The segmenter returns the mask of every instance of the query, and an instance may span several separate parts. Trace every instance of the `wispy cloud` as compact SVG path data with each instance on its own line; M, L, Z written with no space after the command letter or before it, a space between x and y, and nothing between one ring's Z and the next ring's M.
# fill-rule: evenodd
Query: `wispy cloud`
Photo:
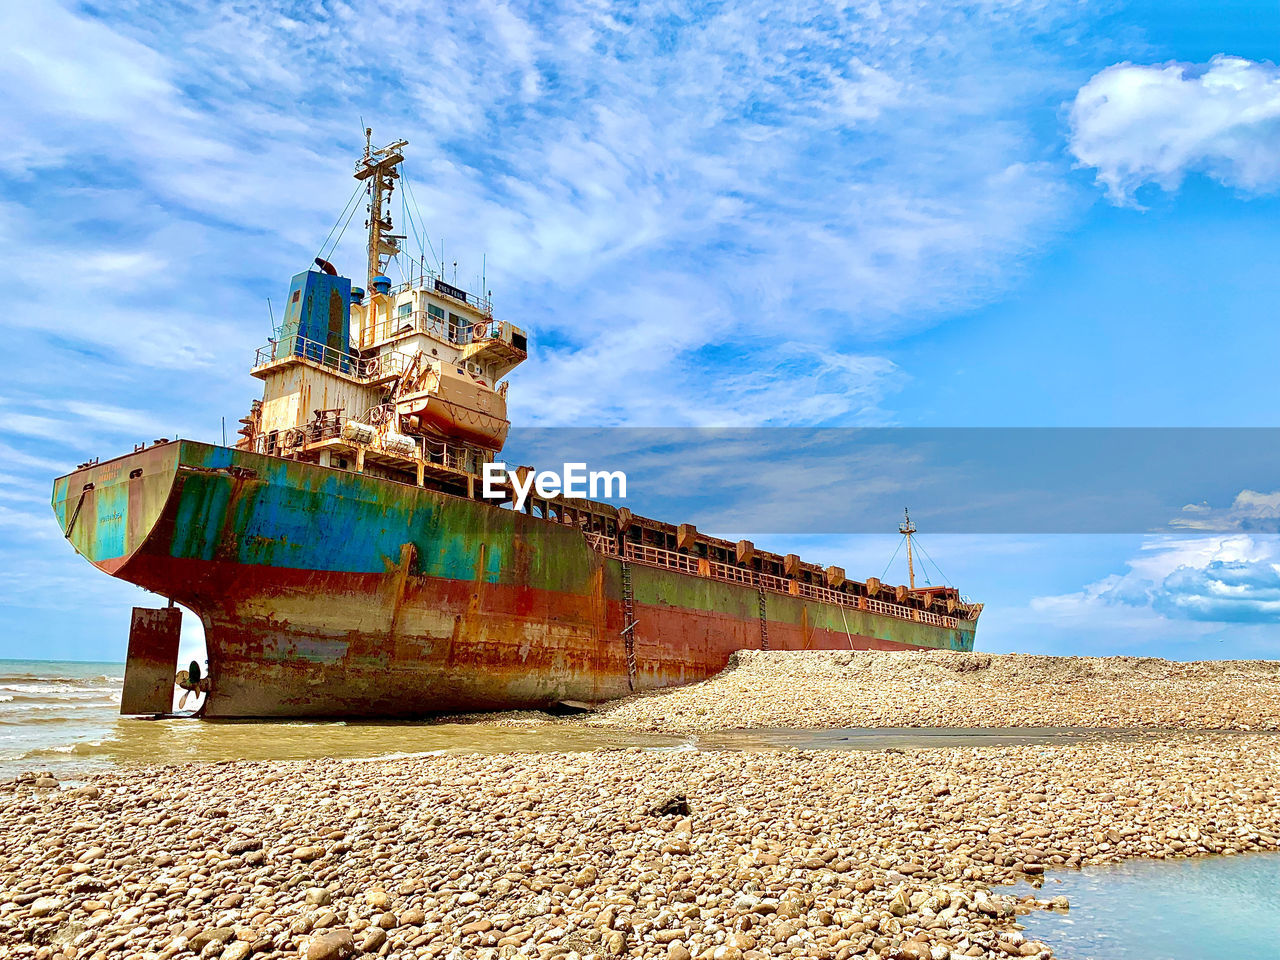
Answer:
M830 354L840 376L812 376L767 404L771 417L800 422L814 415L883 417L876 404L886 366L868 355L867 342L927 325L1000 289L1063 212L1061 179L1031 132L1033 94L1065 82L1054 52L1023 41L1029 31L1071 27L1072 8L1029 3L1000 8L916 4L672 6L569 4L530 11L503 3L318 11L295 19L266 4L74 11L46 1L14 10L4 73L6 127L30 147L9 157L31 189L16 195L12 231L0 252L23 267L17 282L38 304L18 322L51 327L153 368L233 365L265 330L263 298L306 263L350 188L349 165L361 114L384 135L411 140L409 175L430 235L449 235L445 260L461 259L466 281L488 251L491 283L507 316L558 342L520 378L530 396L591 392L604 357L625 351L633 381L604 405L618 416L740 423L761 411L751 398L735 411L730 396L683 408L661 398L769 373L779 345ZM708 378L702 350L726 341L758 344ZM59 195L44 195L35 169L59 170ZM360 262L355 229L338 254L352 269ZM59 260L79 265L51 291L46 282ZM1019 59L992 53L994 39L1023 47ZM616 308L621 300L648 302L663 313ZM635 350L631 325L656 334ZM519 389L512 396L523 414L549 405L521 402ZM679 300L652 289L673 280ZM68 231L48 229L69 215Z
M1224 184L1249 192L1270 192L1280 185L1280 69L1274 63L1220 55L1203 64L1173 62L1150 65L1119 63L1098 73L1079 90L1071 109L1071 150L1081 164L1097 169L1097 180L1116 204L1135 204L1134 193L1147 183L1175 191L1189 172L1203 172Z

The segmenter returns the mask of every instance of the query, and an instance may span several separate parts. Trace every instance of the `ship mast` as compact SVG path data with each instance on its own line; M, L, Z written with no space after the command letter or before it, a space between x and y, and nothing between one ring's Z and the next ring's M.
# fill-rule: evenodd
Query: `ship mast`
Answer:
M904 521L900 524L899 529L906 539L908 569L909 575L909 588L914 591L915 587L912 547L912 536L916 531L916 526L910 519L908 510L904 507Z
M400 150L407 145L407 140L398 140L381 148L371 148L371 128L366 128L366 146L363 156L356 166L355 179L369 180L368 233L368 284L372 289L376 277L384 276L385 260L400 253L399 241L406 238L402 235L393 234L388 202L396 180L401 176L397 168L404 158ZM384 216L384 205L388 209Z

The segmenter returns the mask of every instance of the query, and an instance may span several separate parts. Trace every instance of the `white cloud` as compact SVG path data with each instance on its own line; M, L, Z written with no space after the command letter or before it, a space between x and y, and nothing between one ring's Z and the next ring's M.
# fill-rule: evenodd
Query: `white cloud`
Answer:
M1280 538L1238 534L1229 536L1183 538L1148 537L1138 555L1127 561L1127 572L1106 576L1073 593L1035 598L1030 609L1058 621L1078 620L1111 623L1118 620L1149 626L1155 622L1173 620L1207 623L1280 623Z
M1189 504L1183 507L1181 515L1170 520L1170 526L1178 529L1221 532L1230 530L1280 532L1280 492L1265 493L1247 489L1235 496L1230 506L1225 508L1216 508L1207 503Z
M1224 184L1249 192L1270 192L1280 185L1280 66L1221 54L1203 65L1174 62L1152 65L1119 63L1096 74L1079 90L1071 109L1071 150L1082 165L1097 168L1096 179L1116 204L1134 204L1134 192L1147 183L1175 191L1189 172L1203 172Z

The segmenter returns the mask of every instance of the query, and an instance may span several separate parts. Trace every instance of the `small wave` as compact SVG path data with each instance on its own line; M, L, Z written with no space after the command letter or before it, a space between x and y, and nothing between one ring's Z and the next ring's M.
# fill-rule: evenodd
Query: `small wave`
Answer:
M120 691L112 688L84 688L79 690L67 692L44 692L40 691L26 692L13 692L2 695L21 701L39 702L43 701L78 702L95 698L115 698L120 696Z
M12 716L25 711L36 711L65 710L69 712L79 712L113 706L118 702L114 699L101 698L94 700L77 700L71 701L54 699L33 699L29 700L19 699L4 705L2 709L6 715Z
M83 724L95 722L95 718L83 714L73 715L42 714L34 715L29 713L15 714L0 714L0 728L5 728L39 726L48 726L62 724ZM111 711L107 716L113 719L116 715L115 711Z
M10 702L14 701L15 697L14 695L0 695L0 703L6 702Z
M437 757L447 755L448 751L444 749L416 752L394 752L372 755L374 756L343 758L345 762L370 762Z
M101 753L102 741L83 741L66 744L58 744L32 749L21 755L20 760L32 760L42 758L64 757L69 755L74 756L90 756Z
M45 695L57 693L64 694L74 694L97 690L116 690L121 684L114 684L106 685L107 678L97 678L91 681L81 682L68 682L61 680L36 683L0 683L0 691L18 694L38 694Z

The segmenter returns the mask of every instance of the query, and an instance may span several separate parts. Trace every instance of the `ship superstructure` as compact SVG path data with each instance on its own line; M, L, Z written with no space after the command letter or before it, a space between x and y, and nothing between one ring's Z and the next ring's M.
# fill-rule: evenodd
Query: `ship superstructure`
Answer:
M493 317L490 298L465 291L419 260L410 262L409 279L395 286L386 274L389 259L402 253L388 210L406 140L373 150L367 142L354 176L368 185L368 288L356 287L324 259L292 279L279 336L257 351L251 373L265 383L263 397L242 420L240 448L422 485L430 477L448 487L465 487L502 446L508 431L505 376L527 357L527 332Z
M402 254L387 202L399 178L405 140L374 149L368 133L355 173L368 197L367 286L357 288L324 258L292 279L280 330L255 356L251 373L264 383L234 447L164 440L109 461L87 463L54 483L53 507L68 540L98 567L193 610L204 624L209 670L182 673L183 684L203 692L205 716L417 716L436 712L600 701L638 690L696 681L721 669L735 649L971 649L981 607L950 586L897 585L847 578L844 570L705 535L691 525L663 523L599 501L532 495L522 505L481 497L483 465L500 453L508 432L506 376L528 356L527 332L493 316L490 297L464 290L418 259L395 285L387 265ZM166 713L172 696L180 613L136 607L122 713ZM910 559L913 523L902 526Z

